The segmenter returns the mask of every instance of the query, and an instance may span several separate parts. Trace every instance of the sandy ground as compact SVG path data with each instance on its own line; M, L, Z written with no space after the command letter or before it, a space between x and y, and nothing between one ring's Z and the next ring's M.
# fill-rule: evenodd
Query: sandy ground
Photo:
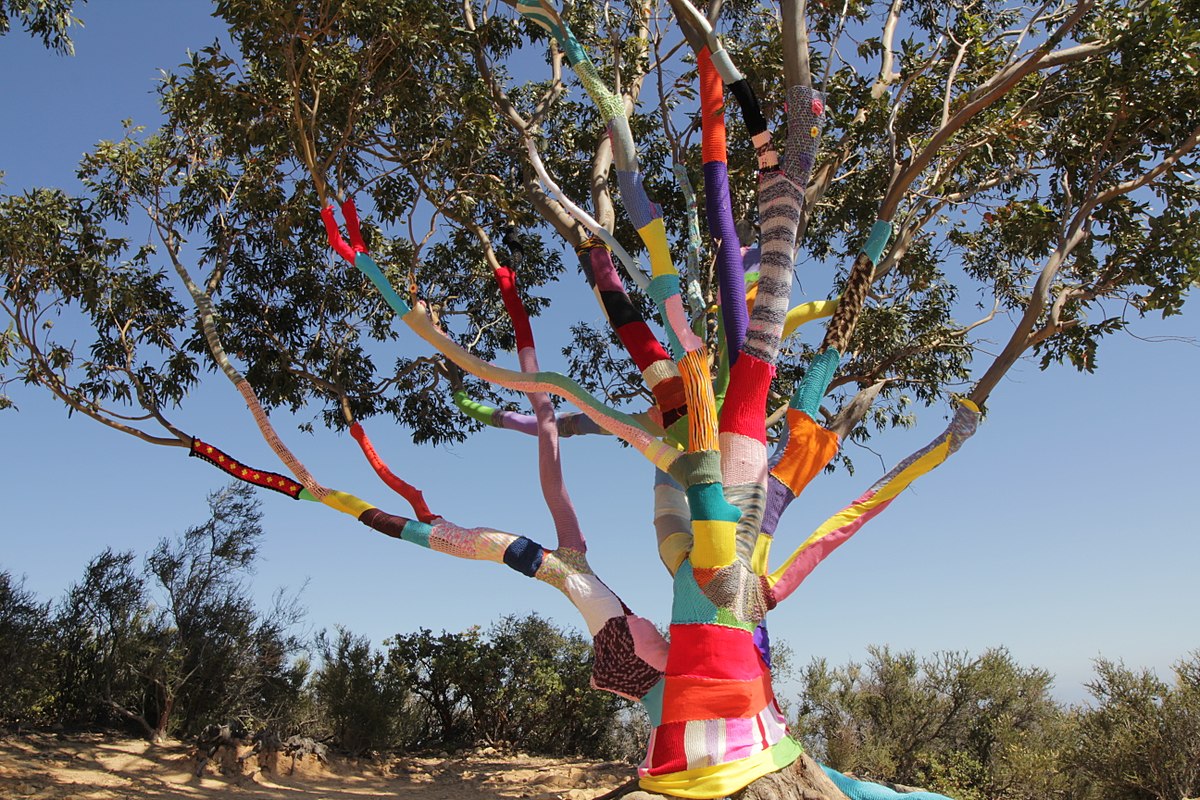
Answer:
M405 757L381 761L356 761L334 757L324 765L311 756L248 756L241 764L232 752L208 762L198 777L195 749L175 741L153 747L142 741L97 734L68 735L33 733L0 737L0 798L11 800L175 800L202 798L253 800L358 800L381 797L409 800L479 800L483 798L531 798L535 800L590 800L627 781L633 774L628 765L516 755L510 756L481 751L442 758Z

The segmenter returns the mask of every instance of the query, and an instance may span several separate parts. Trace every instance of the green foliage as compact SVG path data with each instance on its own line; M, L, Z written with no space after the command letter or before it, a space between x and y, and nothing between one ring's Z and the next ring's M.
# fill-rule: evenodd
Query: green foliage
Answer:
M8 33L14 21L18 21L29 34L41 39L44 47L65 55L73 55L74 47L68 32L71 26L82 26L82 22L72 14L74 5L84 5L88 0L0 0L0 37Z
M388 668L425 709L429 721L427 745L436 742L444 746L464 746L478 743L505 744L529 751L558 755L585 755L603 757L612 754L630 705L625 700L591 690L591 643L583 637L562 630L535 614L522 618L505 618L485 633L477 628L461 634L434 634L425 628L414 634L397 635L388 642Z
M314 673L310 686L317 708L333 740L343 749L355 754L389 750L410 745L414 736L420 736L419 719L406 713L407 693L383 655L373 650L368 640L339 627L332 641L323 632L317 643L322 665ZM415 721L418 725L403 725Z
M444 749L491 745L547 754L622 758L630 756L643 744L630 732L637 729L637 716L629 702L590 689L592 657L590 640L562 629L535 615L504 618L485 631L476 627L461 633L434 633L427 628L387 639L384 652L375 651L367 640L341 628L333 636L321 635L318 645L322 660L310 687L325 730L337 745L350 752Z
M0 672L0 721L11 723L37 722L45 719L53 685L44 667L51 654L50 643L46 634L50 621L49 604L41 602L6 570L0 573L0 662L4 667Z
M501 10L474 4L469 25L460 6L426 0L291 3L226 0L215 4L234 44L202 47L160 84L165 126L98 145L81 166L86 198L41 189L0 202L0 300L15 326L0 350L1 378L43 385L71 408L158 443L180 442L167 417L213 363L188 311L192 300L169 285L163 267L186 274L211 298L222 342L268 407L309 408L330 428L382 414L409 428L418 442L458 441L479 426L452 410L449 388L464 380L443 359L401 349L390 312L360 273L330 256L318 215L319 204L349 194L358 200L371 250L395 286L415 290L449 334L485 360L514 344L477 234L517 227L526 245L520 285L534 314L547 304L539 290L563 273L563 222L530 188L523 143L510 114L523 115L551 173L568 194L607 220L609 181L600 119L569 69L558 87L537 57L547 45L544 33ZM1092 48L1034 71L945 137L942 130L999 71L1049 39L1064 17L994 3L970 7L923 2L901 6L900 39L887 43L877 26L889 3L808 4L814 73L829 102L825 141L802 225L800 284L808 297L835 295L895 176L936 139L945 142L896 203L896 237L826 408L855 440L913 420L918 408L965 392L989 327L991 299L1021 320L1014 359L1033 347L1045 368L1059 362L1095 370L1102 341L1146 314L1176 314L1200 275L1200 187L1189 175L1196 158L1178 149L1194 126L1200 25L1194 5L1099 0L1059 49ZM669 53L677 34L655 4L571 5L566 17L607 81L628 93L647 188L660 205L680 265L686 226L672 167L682 162L703 197L692 60ZM759 2L729 2L722 13L721 34L782 139L784 116L779 19ZM610 332L577 326L565 353L575 378L613 402L640 410L647 393ZM756 172L753 147L730 112L731 200L742 231L754 232ZM813 347L805 335L784 349L775 390L783 398L804 372ZM95 331L88 350L43 326L60 316ZM158 248L133 251L113 230L140 219ZM624 213L613 215L614 235L636 255L643 246ZM715 299L708 243L695 276L707 301ZM467 389L481 400L504 405L508 394L468 378ZM848 38L859 43L859 57L841 60ZM849 402L865 389L875 407Z
M797 732L832 767L872 778L920 786L958 798L1046 798L1060 792L1067 783L1055 769L1065 730L1061 710L1050 696L1051 675L1043 670L1019 666L1005 649L994 649L974 658L962 653L941 653L925 659L875 646L867 663L831 669L823 660L814 660L804 671Z
M1170 684L1146 670L1135 670L1104 659L1097 660L1097 678L1087 685L1094 699L1093 705L1078 711L1078 743L1068 759L1087 791L1079 796L1089 800L1172 800L1200 795L1200 650L1175 664L1175 681Z
M129 726L153 740L168 734L195 735L206 725L241 717L261 726L285 723L295 707L307 672L306 661L294 659L300 643L291 630L301 614L295 603L280 595L267 611L256 609L244 580L252 568L261 534L259 503L248 486L240 483L210 495L210 520L188 530L178 539L163 539L147 559L143 573L134 568L135 555L107 550L89 562L83 580L72 587L56 613L54 640L57 718L78 722Z

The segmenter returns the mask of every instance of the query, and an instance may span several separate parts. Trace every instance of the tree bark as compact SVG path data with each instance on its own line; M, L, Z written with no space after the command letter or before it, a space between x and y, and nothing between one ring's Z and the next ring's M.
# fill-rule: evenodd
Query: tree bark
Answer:
M849 800L825 774L815 761L804 753L791 766L760 778L748 786L730 796L730 800ZM668 796L642 791L635 791L623 796L623 800L671 800Z

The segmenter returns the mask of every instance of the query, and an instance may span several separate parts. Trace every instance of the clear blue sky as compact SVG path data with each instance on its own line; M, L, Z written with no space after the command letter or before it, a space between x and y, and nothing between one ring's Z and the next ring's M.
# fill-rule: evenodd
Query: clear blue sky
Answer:
M1168 674L1169 664L1200 646L1199 524L1191 504L1197 485L1200 422L1192 407L1200 382L1200 348L1176 342L1151 343L1124 336L1103 348L1096 376L1020 365L993 395L990 418L951 462L926 478L828 560L770 619L773 636L789 641L802 663L817 655L837 664L863 657L870 643L927 653L1006 645L1021 662L1052 670L1060 698L1078 700L1098 654ZM205 493L223 485L222 475L177 449L153 447L65 411L42 393L15 387L20 412L0 412L0 568L27 576L27 586L47 598L59 596L92 556L107 546L145 552L158 540L205 519ZM198 0L111 0L84 6L74 59L55 56L19 31L0 40L0 163L8 193L43 184L75 190L74 168L81 154L100 139L120 137L122 118L154 126L156 70L173 68L222 33L207 4ZM276 586L301 587L313 630L341 624L376 640L421 626L454 631L532 609L581 628L573 608L553 590L496 565L464 562L386 538L329 509L262 492L267 534L255 589L265 600ZM669 617L669 584L653 550L651 467L607 437L565 441L566 472L598 572L636 612L662 623ZM491 430L460 447L419 451L379 422L367 429L395 472L422 487L433 509L463 525L491 525L552 543L554 534L536 486L535 442L509 432ZM280 470L232 386L216 375L174 417L185 430L221 443L247 463ZM348 436L299 433L278 413L276 424L318 479L401 514L408 510L372 474ZM886 468L872 453L857 452L858 475L822 476L784 518L779 543L798 541L872 482ZM896 431L872 444L890 465L940 432L946 409L928 409L916 431ZM583 287L568 287L581 302L538 321L543 368L562 368L547 327L600 316ZM1192 318L1142 322L1135 330L1143 337L1195 337L1200 330ZM805 286L820 286L824 276L806 276Z

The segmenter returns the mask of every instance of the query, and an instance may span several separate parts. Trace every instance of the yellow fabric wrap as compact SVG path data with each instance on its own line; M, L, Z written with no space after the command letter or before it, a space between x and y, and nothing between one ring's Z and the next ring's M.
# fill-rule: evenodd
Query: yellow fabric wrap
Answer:
M838 305L838 299L813 301L802 304L790 309L786 317L782 335L784 340L793 334L797 328L813 320L830 317Z
M647 791L700 800L708 800L725 797L747 786L759 778L787 767L795 761L803 751L800 745L786 736L773 746L754 755L732 762L663 775L642 777L639 781L640 788Z
M720 520L694 520L692 522L693 540L691 558L692 566L700 569L719 568L732 564L736 557L736 522Z
M690 533L682 531L668 535L659 545L659 553L662 561L672 575L677 572L681 564L688 556L692 546L692 537Z
M342 491L332 490L322 499L323 503L332 508L357 518L366 511L376 507L357 497Z
M769 555L773 537L761 534L757 537L751 559L751 567L755 575L766 575L769 570Z
M637 231L648 249L652 277L677 274L671 258L663 219L659 216Z
M914 481L939 465L949 456L951 442L947 439L910 465L865 501L855 503L828 519L796 549L786 562L773 572L768 578L769 585L774 586L787 570L790 564L806 549L830 533L842 528L876 507L894 498Z

